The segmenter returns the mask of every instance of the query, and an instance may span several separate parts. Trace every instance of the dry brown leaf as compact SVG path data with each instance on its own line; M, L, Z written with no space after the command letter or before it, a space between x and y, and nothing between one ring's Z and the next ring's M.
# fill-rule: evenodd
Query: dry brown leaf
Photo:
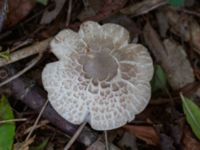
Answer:
M167 39L162 43L158 35L151 25L150 23L147 23L144 28L143 34L144 34L145 41L152 52L157 61L161 64L167 75L169 82L171 86L174 90L178 90L182 88L186 85L193 82L195 80L194 77L193 70L188 59L187 60L187 55L185 51L182 46L174 41Z
M151 126L146 126L130 125L124 125L126 126L122 127L132 134L138 138L145 141L148 144L155 145L159 145L160 141L159 135L158 134L155 129Z
M199 55L200 53L200 26L196 20L190 16L185 15L181 15L177 13L177 11L167 8L165 11L166 16L171 26L171 28L172 32L181 37L183 41L189 42L189 43Z
M28 15L33 8L34 8L35 4L36 1L34 0L9 0L8 7L8 14L5 26L5 28L8 28L13 26L17 24L18 23Z
M168 64L168 69L164 69L167 73L168 79L173 89L179 89L190 83L194 82L195 78L194 77L193 70L189 61L186 53L182 46L177 43L176 42L169 39L165 39L163 43L167 52L167 54L165 58L167 60Z
M186 150L200 150L200 142L196 139L194 138L191 132L188 127L185 127L184 132L183 140L182 140L184 147L183 149Z
M148 13L148 12L166 4L167 4L167 1L163 0L154 0L148 1L150 0L147 0L143 1L139 3L127 6L127 7L121 10L122 13L126 15L136 16Z

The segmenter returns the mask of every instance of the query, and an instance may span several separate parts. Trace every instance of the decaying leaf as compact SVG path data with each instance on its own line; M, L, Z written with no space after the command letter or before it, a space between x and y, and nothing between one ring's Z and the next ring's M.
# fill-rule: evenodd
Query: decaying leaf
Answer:
M138 138L145 141L148 144L154 145L158 145L160 142L159 136L153 127L149 126L145 126L131 125L125 125L123 128L127 130L127 131L131 133Z
M194 138L191 132L188 128L189 127L185 127L184 132L183 140L182 141L184 146L183 150L199 150L200 148L200 142Z
M122 13L126 15L136 16L140 15L145 14L157 8L166 4L168 2L164 0L154 0L148 1L150 0L146 0L144 1L143 1L139 3L127 6L127 7L121 10L121 14Z
M128 132L125 132L123 135L123 136L120 140L118 144L122 149L126 149L125 148L133 150L138 150L136 142L136 139L134 135Z
M159 62L165 71L166 72L169 83L174 90L177 90L184 87L186 85L193 82L195 80L194 77L193 70L188 59L185 51L182 46L177 43L174 41L169 39L165 39L163 43L161 41L158 35L151 25L150 23L147 23L144 28L144 32L143 30L145 41L152 52L157 61Z
M176 42L169 39L165 39L163 43L165 47L166 51L166 55L165 57L168 68L164 68L167 73L168 78L169 82L173 89L179 89L190 83L194 82L195 78L194 77L193 70L187 57L187 55L185 51L182 46L177 43Z
M177 13L177 11L167 8L165 12L167 18L171 26L171 28L172 32L181 37L181 39L187 42L193 47L196 52L200 54L200 26L196 20L195 20L190 16L181 16L181 15Z
M8 7L8 15L6 20L5 27L8 28L13 26L17 24L18 23L27 16L34 7L35 5L35 0L9 0Z

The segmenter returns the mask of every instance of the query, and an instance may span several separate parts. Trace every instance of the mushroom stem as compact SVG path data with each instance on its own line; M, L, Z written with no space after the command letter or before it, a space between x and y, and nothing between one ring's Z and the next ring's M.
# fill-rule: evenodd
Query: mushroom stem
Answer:
M64 149L64 150L68 150L78 137L87 123L88 122L85 122L81 125L80 126L73 136L67 144Z
M109 148L109 144L108 140L107 131L105 129L104 133L105 137L105 144L106 150L111 150Z

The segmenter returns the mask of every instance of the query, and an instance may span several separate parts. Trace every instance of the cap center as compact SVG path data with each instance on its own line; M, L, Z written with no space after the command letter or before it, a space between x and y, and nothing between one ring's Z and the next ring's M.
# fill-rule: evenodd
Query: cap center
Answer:
M83 70L86 72L88 76L96 80L100 80L101 81L105 79L111 80L109 79L111 79L117 74L117 70L118 66L115 60L108 52L104 51L97 52L91 51L93 52L89 52L86 54L81 56L80 58L80 62L83 66Z

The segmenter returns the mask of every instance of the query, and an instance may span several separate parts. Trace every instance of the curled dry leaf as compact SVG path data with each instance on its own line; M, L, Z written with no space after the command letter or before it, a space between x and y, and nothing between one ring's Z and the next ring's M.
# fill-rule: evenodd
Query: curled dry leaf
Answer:
M130 125L125 125L123 128L127 130L127 131L131 133L138 138L145 141L148 144L155 145L159 145L160 141L159 135L158 134L155 129L151 126L146 126Z

